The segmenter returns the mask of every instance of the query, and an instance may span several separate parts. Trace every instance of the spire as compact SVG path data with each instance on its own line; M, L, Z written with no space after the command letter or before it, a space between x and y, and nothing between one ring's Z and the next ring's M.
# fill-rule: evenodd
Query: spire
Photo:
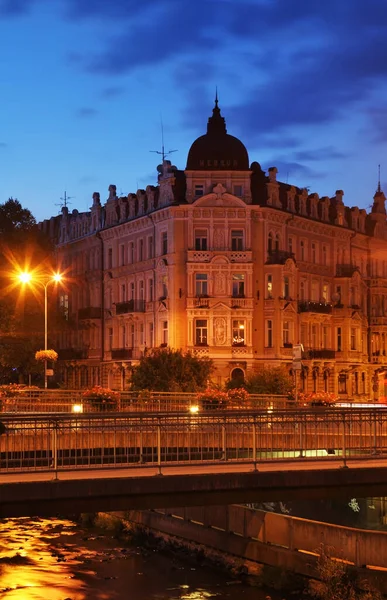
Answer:
M378 183L377 192L379 193L381 192L380 175L380 163L378 166Z
M221 115L220 109L218 105L218 97L217 88L216 86L215 104L212 116L208 119L207 132L209 134L215 135L222 134L226 134L227 132L225 120Z

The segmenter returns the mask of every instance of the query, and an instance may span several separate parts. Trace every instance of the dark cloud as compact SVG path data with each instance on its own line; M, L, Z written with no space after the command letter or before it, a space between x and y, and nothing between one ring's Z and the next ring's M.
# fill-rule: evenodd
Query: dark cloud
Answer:
M80 118L84 118L86 119L91 118L97 115L98 111L95 109L91 107L81 107L83 108L79 108L76 112L76 115Z
M101 93L101 97L105 99L108 99L120 96L125 93L125 89L124 87L116 86L110 86L105 88L104 88Z
M326 146L326 147L311 149L313 150L307 150L299 151L294 154L296 161L325 161L331 159L339 159L343 158L349 155L338 151L337 149L332 146Z
M0 0L0 17L7 17L18 16L26 13L36 4L36 0Z

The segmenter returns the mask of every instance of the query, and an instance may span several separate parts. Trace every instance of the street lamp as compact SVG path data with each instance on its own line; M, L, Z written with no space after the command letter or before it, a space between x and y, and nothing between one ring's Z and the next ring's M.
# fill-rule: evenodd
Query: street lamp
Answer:
M57 283L62 280L62 276L60 273L56 273L44 281L39 278L35 280L29 272L23 272L18 275L18 277L21 283L26 284L32 283L37 284L43 286L44 290L44 350L47 351L48 333L47 304L47 292L48 286L52 283ZM44 387L47 388L47 359L45 359L44 364Z

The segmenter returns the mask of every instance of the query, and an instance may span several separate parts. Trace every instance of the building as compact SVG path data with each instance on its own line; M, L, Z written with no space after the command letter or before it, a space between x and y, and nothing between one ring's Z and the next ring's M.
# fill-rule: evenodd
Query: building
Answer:
M98 383L122 390L128 386L131 366L150 348L168 346L211 357L216 364L216 383L247 374L258 367L284 365L292 369L292 344L303 343L304 351L300 375L301 386L307 391L326 390L347 398L383 398L387 360L387 233L385 197L378 184L371 212L345 206L341 189L330 198L278 181L275 166L264 172L256 161L251 164L243 142L228 134L217 100L205 134L193 142L188 154L186 169L182 172L165 159L158 168L158 185L117 198L115 185L109 186L109 195L104 205L96 192L89 212L81 213L64 206L60 215L40 224L55 240L59 264L74 278L66 293L61 293L60 302L67 324L57 335L56 346L60 354L59 368L68 387L83 387Z

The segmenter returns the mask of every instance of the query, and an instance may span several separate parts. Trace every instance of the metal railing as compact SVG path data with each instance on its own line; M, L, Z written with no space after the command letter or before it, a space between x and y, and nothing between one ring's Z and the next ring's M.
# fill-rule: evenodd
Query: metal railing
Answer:
M350 459L385 458L387 451L387 409L307 409L280 411L235 411L231 412L209 411L205 414L176 413L172 414L133 413L129 414L39 415L2 415L1 420L5 432L0 437L0 468L2 472L93 468L180 465L229 462L256 464L263 461L322 459L346 461Z
M83 397L84 390L46 390L42 389L30 390L26 389L14 397L0 401L3 413L40 412L60 413L79 412L93 412L97 409ZM195 393L137 392L121 391L118 407L118 412L172 412L189 410L191 406L199 405ZM223 405L222 409L242 409L281 408L292 407L293 403L288 400L287 396L281 395L256 395L250 395L249 401L238 405L234 404Z

